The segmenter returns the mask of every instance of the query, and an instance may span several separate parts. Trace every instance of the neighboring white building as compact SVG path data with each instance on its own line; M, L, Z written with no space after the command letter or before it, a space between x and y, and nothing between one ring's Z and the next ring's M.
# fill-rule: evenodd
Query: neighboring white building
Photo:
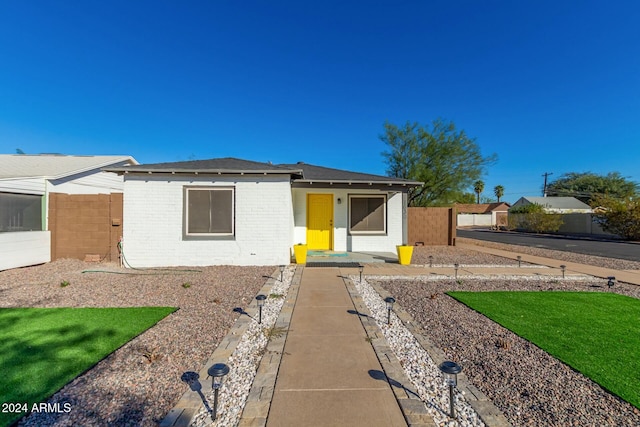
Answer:
M508 210L510 206L507 202L498 202L494 203L474 204L455 204L457 215L457 227L486 226L494 227L506 225Z
M306 243L311 250L395 252L395 247L407 240L406 205L408 188L421 184L412 181L321 167L302 163L283 165L275 165L231 158L130 166L107 169L124 176L124 253L129 264L136 267L228 265L273 265L290 263L293 244Z
M48 227L48 216L49 194L54 193L77 194L108 194L123 191L123 179L115 173L105 172L101 168L137 164L133 158L128 156L87 156L2 154L0 158L0 270L44 263L51 261L51 234Z
M573 197L522 197L512 205L510 209L513 209L522 206L533 204L538 204L542 206L547 213L591 213L592 211L590 206Z

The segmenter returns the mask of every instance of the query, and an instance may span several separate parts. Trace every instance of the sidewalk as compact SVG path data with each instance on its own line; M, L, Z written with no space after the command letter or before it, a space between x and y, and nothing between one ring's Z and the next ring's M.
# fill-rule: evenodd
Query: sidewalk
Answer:
M382 426L407 426L392 390L387 381L374 378L371 372L382 372L382 368L370 343L342 279L337 268L305 268L290 327L267 421L267 427L294 426L338 426L351 425Z
M609 276L613 276L619 281L631 284L640 285L640 271L636 270L617 270L576 263L525 254L522 254L522 262L525 262L553 267L559 269L561 265L566 265L566 269L567 273L574 273L585 274L597 277L606 278ZM492 248L476 245L459 243L455 246L462 248L491 254L515 260L519 254L515 252Z

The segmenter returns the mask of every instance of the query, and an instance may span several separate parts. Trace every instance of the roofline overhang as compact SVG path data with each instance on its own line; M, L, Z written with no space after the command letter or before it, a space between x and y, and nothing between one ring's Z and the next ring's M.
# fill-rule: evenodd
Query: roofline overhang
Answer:
M97 169L104 171L108 165L116 163L120 163L124 161L128 162L135 165L139 163L131 156L124 156L119 159L115 161L106 161L99 164L94 165L85 167L72 172L60 174L56 176L44 176L45 179L54 180L63 178Z
M337 185L352 186L383 186L409 188L424 185L424 182L414 181L400 181L391 179L387 180L350 180L336 179L332 180L322 179L302 179L303 173L302 169L262 170L222 169L186 169L164 168L158 169L142 168L132 167L104 168L105 171L117 173L121 175L131 174L142 175L161 174L178 175L292 175L292 184L299 186L313 186L317 184L333 186Z

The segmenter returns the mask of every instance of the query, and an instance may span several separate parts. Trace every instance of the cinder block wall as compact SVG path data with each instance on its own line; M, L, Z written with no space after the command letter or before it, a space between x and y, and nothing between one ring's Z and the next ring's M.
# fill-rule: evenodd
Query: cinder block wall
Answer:
M418 242L422 242L425 245L455 245L456 231L456 212L455 208L439 207L413 207L408 209L408 232L409 238L408 245L414 245Z
M119 193L110 194L80 195L73 195L58 193L49 193L48 223L51 234L51 259L70 258L85 259L86 255L99 255L101 260L116 261L118 256L117 243L122 232L122 217L123 195Z

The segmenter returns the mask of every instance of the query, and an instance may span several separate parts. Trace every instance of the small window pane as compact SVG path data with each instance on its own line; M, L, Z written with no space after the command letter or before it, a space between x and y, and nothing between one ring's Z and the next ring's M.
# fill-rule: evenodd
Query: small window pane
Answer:
M228 234L232 233L232 191L228 190L221 191L211 191L211 213L212 219L210 229L210 233L224 233Z

